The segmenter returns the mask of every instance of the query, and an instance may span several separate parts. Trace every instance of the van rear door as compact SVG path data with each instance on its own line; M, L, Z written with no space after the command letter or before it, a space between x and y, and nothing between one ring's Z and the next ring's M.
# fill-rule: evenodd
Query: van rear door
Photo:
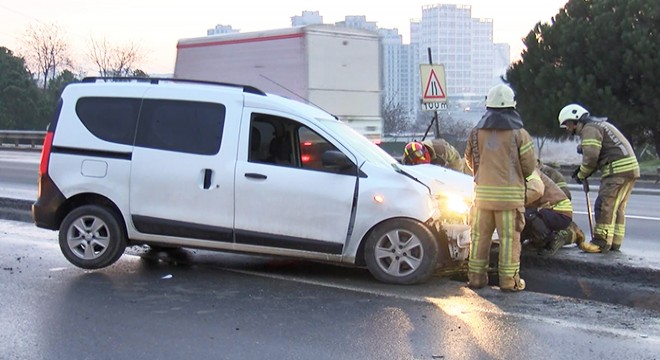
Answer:
M185 91L154 87L146 93L140 115L132 161L130 185L130 208L132 219L137 230L143 234L233 242L234 180L233 172L239 122L230 119L240 119L242 111L242 93L228 92L219 98L218 92L201 90Z

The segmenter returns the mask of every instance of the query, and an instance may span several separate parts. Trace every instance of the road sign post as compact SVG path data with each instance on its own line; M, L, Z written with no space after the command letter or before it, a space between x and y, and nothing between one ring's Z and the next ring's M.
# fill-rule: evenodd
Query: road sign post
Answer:
M422 111L434 111L434 117L424 136L424 139L434 121L435 123L435 137L440 138L439 120L437 111L447 109L447 99L445 73L443 65L433 65L432 58L431 49L428 47L429 64L420 64L420 71L422 107Z
M446 103L447 101L444 66L443 65L421 64L420 67L420 75L422 91L422 103L434 103L432 102Z

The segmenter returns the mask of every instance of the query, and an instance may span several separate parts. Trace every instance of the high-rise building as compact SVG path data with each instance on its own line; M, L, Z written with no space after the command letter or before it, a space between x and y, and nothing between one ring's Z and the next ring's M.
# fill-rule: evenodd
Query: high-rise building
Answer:
M215 27L207 30L207 34L208 36L220 34L237 33L241 31L237 29L233 29L231 25L225 25L217 24Z
M345 16L345 20L335 23L336 26L341 26L350 28L354 28L367 30L374 31L378 31L378 26L377 28L376 22L371 22L366 20L366 16Z
M492 19L479 19L471 18L471 47L470 52L471 64L469 78L471 79L469 92L479 97L486 94L493 85L492 81L494 72L494 55L493 32L493 23Z
M495 82L499 82L501 76L505 76L511 61L510 54L510 45L507 43L495 43L494 46L494 64L493 62L494 80Z
M383 107L399 107L408 122L411 123L417 118L419 93L417 90L419 86L418 75L418 47L414 44L403 44L401 35L398 33L398 29L380 29L382 61Z
M291 17L291 23L292 27L308 25L323 24L323 17L319 13L319 11L302 11L302 15L298 15Z
M471 5L461 5L437 4L422 6L422 19L415 22L420 29L411 35L411 42L419 44L421 63L428 63L428 53L427 49L431 49L433 64L444 64L448 97L484 96L492 85L494 67L493 24L492 19L477 19L471 17Z

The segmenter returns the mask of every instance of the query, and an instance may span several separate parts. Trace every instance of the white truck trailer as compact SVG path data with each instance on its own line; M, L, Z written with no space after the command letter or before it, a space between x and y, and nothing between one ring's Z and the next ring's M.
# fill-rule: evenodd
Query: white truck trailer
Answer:
M381 104L381 74L380 43L378 34L370 31L326 25L310 25L306 26L256 32L225 34L178 40L174 74L174 78L215 81L251 85L264 91L315 105L334 115L360 133L375 141L380 139L382 131Z

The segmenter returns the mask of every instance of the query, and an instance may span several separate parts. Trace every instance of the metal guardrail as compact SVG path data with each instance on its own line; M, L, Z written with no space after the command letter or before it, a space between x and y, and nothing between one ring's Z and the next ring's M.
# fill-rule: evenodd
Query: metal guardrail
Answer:
M47 131L21 130L0 130L0 146L11 145L18 147L22 145L28 145L32 148L42 145Z

